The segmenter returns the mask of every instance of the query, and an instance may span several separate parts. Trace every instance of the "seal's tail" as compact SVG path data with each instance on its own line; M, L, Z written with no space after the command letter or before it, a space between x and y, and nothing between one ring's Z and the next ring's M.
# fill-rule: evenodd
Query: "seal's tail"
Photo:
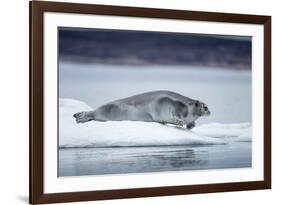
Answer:
M76 122L79 123L84 123L90 120L89 119L87 116L87 112L79 112L77 113L76 113L72 116L76 118Z

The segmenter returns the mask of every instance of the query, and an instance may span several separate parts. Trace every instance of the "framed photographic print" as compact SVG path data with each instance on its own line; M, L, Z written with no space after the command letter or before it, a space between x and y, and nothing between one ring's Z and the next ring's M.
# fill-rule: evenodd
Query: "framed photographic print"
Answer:
M271 16L266 16L142 8L52 2L30 1L30 203L34 204L141 197L263 189L271 189Z

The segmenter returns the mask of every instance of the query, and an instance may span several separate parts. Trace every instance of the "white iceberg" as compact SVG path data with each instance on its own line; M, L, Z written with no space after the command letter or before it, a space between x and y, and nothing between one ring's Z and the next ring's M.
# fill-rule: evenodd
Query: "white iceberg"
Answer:
M158 123L125 121L119 122L114 121L102 122L92 121L85 123L77 124L73 116L77 112L91 110L93 109L83 102L71 99L59 99L59 147L63 148L74 147L100 147L123 146L152 146L175 145L194 145L217 144L222 144L227 143L230 141L251 141L251 124L249 123L228 124L214 123L207 124L196 127L190 131L182 128L171 126L162 125Z
M251 141L251 124L249 123L240 123L230 124L212 123L208 123L210 124L205 124L194 128L192 131L197 134L200 135L216 138L238 141Z

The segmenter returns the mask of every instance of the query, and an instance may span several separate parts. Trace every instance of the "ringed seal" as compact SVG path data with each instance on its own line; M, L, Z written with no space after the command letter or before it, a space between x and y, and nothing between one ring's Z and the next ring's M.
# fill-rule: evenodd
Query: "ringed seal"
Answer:
M95 110L86 112L79 112L73 115L76 119L76 123L84 123L92 120L99 121L133 121L156 122L163 124L173 124L179 126L184 126L188 129L192 129L195 125L195 121L200 117L205 116L209 116L210 112L206 104L197 100L192 99L171 91L153 91L136 95L126 98L107 103L108 104L103 105Z

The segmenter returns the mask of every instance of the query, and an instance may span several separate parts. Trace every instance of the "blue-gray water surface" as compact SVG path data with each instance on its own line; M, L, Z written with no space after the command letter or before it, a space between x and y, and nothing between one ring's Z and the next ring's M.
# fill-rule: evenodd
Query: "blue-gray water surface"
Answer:
M59 149L59 177L68 176L98 175L111 174L140 173L150 172L173 171L195 170L210 169L235 168L244 168L252 166L251 157L251 142L231 142L231 143L219 145L207 145L171 146L132 147L116 147L94 148L75 148Z

